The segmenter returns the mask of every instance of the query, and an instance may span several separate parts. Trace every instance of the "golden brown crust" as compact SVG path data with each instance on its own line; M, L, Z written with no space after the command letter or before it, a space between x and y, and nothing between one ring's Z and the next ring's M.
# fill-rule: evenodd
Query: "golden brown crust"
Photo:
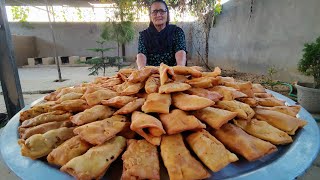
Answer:
M163 136L162 141L160 146L161 152L161 156L163 160L165 166L168 172L170 179L178 180L191 179L204 179L210 177L210 173L204 168L202 164L193 157L191 155L188 149L186 148L181 134L176 134L168 136L168 135Z
M273 144L250 135L245 132L240 128L235 126L235 125L228 123L224 125L220 128L220 129L213 132L213 135L221 142L230 150L235 153L239 154L246 158L249 161L254 161L264 156L272 153L278 150L277 149Z
M123 164L123 170L121 178L121 180L142 179L149 179L160 180L160 171L159 158L157 150L157 147L149 143L145 140L136 140L132 139L127 141L128 146L127 149L122 156Z
M194 152L195 152L202 162L214 172L216 172L220 170L229 164L229 163L234 162L238 160L238 157L234 154L227 150L224 145L208 132L204 130L202 130L192 134L187 137L187 141L190 146Z
M174 93L176 94L172 94L172 104L176 107L182 110L187 111L203 109L203 108L211 106L215 103L209 99L194 95L191 95L183 93Z
M171 104L171 95L169 94L164 94L154 93L150 93L152 94L148 94L147 99L141 108L143 112L148 113L154 112L157 113L169 113L169 109Z

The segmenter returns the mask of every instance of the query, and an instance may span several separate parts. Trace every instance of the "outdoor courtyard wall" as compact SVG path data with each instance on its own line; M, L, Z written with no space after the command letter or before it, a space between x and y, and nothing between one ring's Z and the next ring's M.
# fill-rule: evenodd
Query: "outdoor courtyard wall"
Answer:
M231 0L224 4L222 14L217 17L215 26L211 31L209 45L209 60L211 65L216 65L226 69L233 69L238 71L262 74L266 74L269 67L274 65L279 71L277 79L290 82L298 80L311 80L311 78L307 78L301 75L297 70L297 63L302 57L302 51L304 43L314 41L320 34L320 1L318 0L258 0Z
M92 57L97 56L100 54L87 50L89 48L95 48L99 47L96 41L99 40L101 32L103 27L103 23L56 23L53 25L55 34L56 41L56 45L58 56L90 56ZM51 31L47 23L29 23L33 28L31 29L22 27L20 23L10 23L11 34L15 35L16 37L23 36L35 36L35 42L31 44L31 43L20 42L20 46L34 46L36 50L35 57L51 57L55 56L54 53ZM139 32L148 27L148 23L134 23L135 35L134 40L131 42L126 44L126 56L129 60L134 61L138 51L138 42ZM109 47L114 48L113 50L106 52L106 56L118 56L117 44L114 42L107 42L104 47ZM190 35L191 27L190 23L179 23L178 25L184 29L186 36ZM20 51L20 49L15 49L16 56L23 52ZM191 53L191 45L189 45L187 50ZM189 37L186 37L187 43L191 41ZM25 64L27 63L27 59L25 59ZM121 54L121 46L120 48L120 56Z

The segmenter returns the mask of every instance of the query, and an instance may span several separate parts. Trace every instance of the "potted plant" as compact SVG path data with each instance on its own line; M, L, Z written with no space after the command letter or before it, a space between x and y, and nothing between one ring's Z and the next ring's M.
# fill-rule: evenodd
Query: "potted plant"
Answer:
M314 80L314 83L303 83L299 82L296 84L298 96L298 101L301 105L302 106L310 112L313 113L319 113L320 111L320 37L318 37L315 42L310 43L306 43L304 46L302 59L299 61L298 66L298 70L304 74L308 76L313 76Z

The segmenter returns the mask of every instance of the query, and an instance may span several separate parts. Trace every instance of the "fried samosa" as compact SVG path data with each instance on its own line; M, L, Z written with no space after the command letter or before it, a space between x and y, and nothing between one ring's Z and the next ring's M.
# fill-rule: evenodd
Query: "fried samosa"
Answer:
M174 76L174 72L172 68L163 63L161 63L159 68L160 80L160 85L164 85L165 83L169 81L169 79L168 74L172 76Z
M73 129L74 128L70 128L62 127L62 128L51 130L43 134L36 134L28 138L27 140L21 139L18 140L18 144L20 145L21 149L21 154L24 156L32 158L30 159L35 159L40 158L49 154L53 149L57 147L65 141L69 139L74 136Z
M154 145L160 145L161 138L161 134L162 135L166 133L164 129L163 128L161 121L154 117L150 115L137 111L136 111L132 113L131 120L132 121L131 124L130 129L136 132L143 137L150 143Z
M216 92L207 90L208 89L198 88L191 88L187 90L186 93L191 95L195 95L209 99L215 102L220 101L223 97L223 96Z
M223 100L233 100L238 98L247 97L247 95L231 87L219 86L215 86L211 88L209 88L210 91L214 91L222 95L223 96Z
M256 137L270 142L273 144L278 145L291 143L293 141L291 137L286 133L276 128L264 121L259 121L255 119L251 119L251 121L243 120L234 120L234 124L236 125L245 131L249 134Z
M117 108L121 108L130 102L135 101L133 100L137 99L136 97L128 96L117 96L115 97L107 100L103 100L100 102L104 105L105 105Z
M220 128L220 129L213 132L213 135L221 142L230 150L233 152L241 155L249 161L254 161L264 156L272 153L276 151L277 151L277 149L275 145L271 144L271 143L260 139L250 135L245 132L240 128L232 124L228 123L224 125Z
M144 179L160 180L160 171L159 158L158 154L157 147L151 144L145 140L138 140L132 139L127 141L128 146L127 149L122 156L123 164L123 170L121 180Z
M35 117L34 118L23 121L20 127L20 128L24 128L31 127L46 123L50 122L59 121L64 121L69 119L72 115L71 113L67 113L63 111L54 111L46 113L45 113Z
M166 135L162 137L162 141L160 147L161 151L161 155L165 166L168 172L170 179L174 180L197 179L204 179L210 177L210 174L202 164L193 157L191 155L189 151L184 144L183 139L181 134L177 134L173 135Z
M148 94L147 99L141 108L143 112L148 113L152 112L159 113L169 113L169 109L171 104L171 95L169 94L164 94L154 93L150 93L152 94Z
M84 154L80 156L76 157L72 159L66 164L59 169L62 171L68 173L73 176L77 179L102 179L105 173L110 166L112 162L114 162L121 153L126 147L126 139L120 136L117 136L101 145L94 147L90 149Z
M202 109L198 110L193 113L198 119L206 123L215 129L219 129L222 125L226 124L229 120L231 120L237 116L237 113L221 109L210 107L209 107Z
M60 110L70 112L80 112L85 110L86 109L90 107L85 100L79 99L74 99L76 100L71 100L63 101L63 102L52 107L53 110Z
M255 116L258 120L262 120L267 122L271 125L289 134L290 135L294 135L296 130L306 125L307 123L306 121L299 119L283 113L275 111L262 109L257 109L255 110L256 114Z
M143 105L145 102L145 98L140 98L135 100L131 102L130 102L115 112L114 115L116 115L121 114L121 115L125 114L129 114L135 111L140 109Z
M43 134L51 130L56 129L63 127L72 127L73 125L73 123L69 120L65 120L67 121L58 121L50 122L38 125L33 127L25 128L20 128L18 129L20 136L21 139L26 139L32 136L32 135L39 134Z
M129 123L125 116L117 115L103 120L90 123L83 125L74 129L74 133L79 135L82 139L94 145L100 145L104 143L115 136L115 135L123 130Z
M176 94L172 94L172 101L174 106L182 110L187 111L203 109L203 108L211 106L215 103L209 99L194 95L191 95L183 93L174 93Z
M92 93L87 94L84 96L88 104L88 105L92 106L95 105L100 104L102 100L105 100L110 99L117 96L117 92L115 92L109 89L100 89L102 90L98 90Z
M217 102L216 107L238 113L237 116L238 117L242 119L251 119L254 115L255 113L253 109L247 104L238 101L232 100L234 101L221 101Z
M160 86L159 91L159 93L164 93L169 94L175 92L179 92L187 90L191 88L191 86L189 84L180 82L171 82Z
M238 160L238 157L234 154L227 150L224 145L208 132L204 130L202 130L197 132L193 133L187 137L187 141L190 146L192 149L204 164L208 167L214 172L216 172L222 169L230 163Z
M63 95L55 102L59 103L62 103L63 101L72 100L79 99L84 95L81 93L72 92L68 93L64 95Z
M259 105L262 106L266 106L270 107L277 106L285 106L285 101L277 99L273 97L268 97L270 98L255 98Z
M146 93L150 94L151 93L157 93L159 91L160 83L160 79L159 75L153 75L151 76L147 79L147 80L145 84L145 89Z
M38 104L34 106L27 110L20 113L20 122L22 122L28 119L34 118L35 117L41 114L49 112L51 108L52 107L57 104L53 101L49 101L41 104Z
M191 130L197 130L201 129L206 128L206 125L200 122L196 117L192 115L188 115L187 113L183 111L178 109L174 109L168 114L160 114L160 119L167 133L167 134L171 135L172 134L176 134L184 131Z
M279 106L269 107L259 106L255 108L258 109L263 109L276 111L289 115L293 117L297 117L296 116L299 112L301 108L301 106L295 105L291 106Z
M51 164L57 165L58 166L62 166L64 165L72 159L85 153L92 145L91 145L87 142L81 139L80 136L75 136L63 143L52 151L50 153L47 157L47 161Z
M114 112L115 111L106 106L102 105L96 105L91 108L77 114L72 117L71 120L73 123L79 126L84 124L93 122L97 120L101 120L110 117Z
M201 77L202 75L202 73L196 69L191 67L181 66L176 66L172 67L172 68L175 74L182 75L191 75L193 77Z

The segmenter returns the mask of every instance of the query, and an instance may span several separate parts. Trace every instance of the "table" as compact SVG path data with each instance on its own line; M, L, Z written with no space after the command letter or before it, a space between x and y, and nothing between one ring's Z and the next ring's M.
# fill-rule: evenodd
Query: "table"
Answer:
M298 117L307 121L308 123L304 128L297 131L296 135L293 136L294 142L291 144L283 146L277 146L278 150L277 152L269 155L253 162L248 162L239 156L239 161L230 164L219 172L212 174L212 179L231 179L236 180L253 179L257 179L261 180L266 179L293 179L301 175L309 168L319 152L320 144L320 138L318 126L312 116L302 107ZM50 179L69 180L73 178L67 174L60 172L58 168L50 165L44 161L38 160L32 160L26 157L21 156L20 148L17 142L18 138L18 134L17 129L19 125L19 112L11 119L4 129L2 135L0 145L0 151L7 166L18 176L23 179L33 180L44 179ZM120 178L122 165L119 157L118 160L114 162L108 170L104 179L111 179ZM285 100L287 105L295 105L295 102L284 96L275 92L268 90L268 92L273 94L277 99ZM162 165L161 170L161 179L168 179L165 168ZM40 99L31 104L31 106L41 101L43 99ZM30 108L26 106L23 110Z

